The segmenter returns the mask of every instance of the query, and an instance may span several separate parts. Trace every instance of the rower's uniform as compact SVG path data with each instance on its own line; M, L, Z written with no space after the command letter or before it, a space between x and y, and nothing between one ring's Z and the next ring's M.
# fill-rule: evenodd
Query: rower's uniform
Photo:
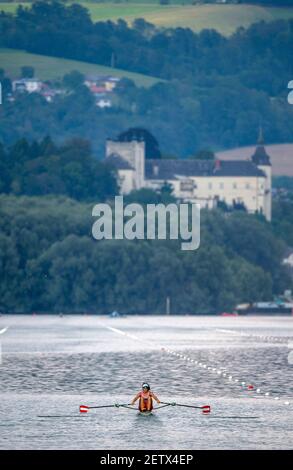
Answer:
M153 408L153 400L154 398L157 402L158 400L158 399L153 392L149 391L146 392L142 391L136 395L135 400L139 399L139 409L141 412L146 411L151 411Z

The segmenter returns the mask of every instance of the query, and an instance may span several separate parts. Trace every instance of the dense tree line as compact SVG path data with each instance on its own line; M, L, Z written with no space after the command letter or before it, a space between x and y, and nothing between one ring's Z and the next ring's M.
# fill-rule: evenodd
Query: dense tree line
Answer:
M275 7L282 6L293 6L293 0L249 0L249 4L258 4L264 6L277 6ZM238 3L244 4L247 3L247 0L237 0L237 4Z
M280 6L293 6L293 0L242 0L226 0L225 3L230 4L253 4L270 7L273 6L277 7ZM202 1L197 2L200 3L207 3L209 4L220 3L219 0L204 0ZM191 3L197 3L192 0L191 0Z
M18 140L14 145L7 149L0 145L0 193L11 193L17 195L44 195L48 194L65 195L80 200L92 200L103 201L118 193L117 180L113 169L102 163L92 156L88 142L78 139L73 139L59 146L55 145L49 136L38 142L34 140L31 144L25 139Z
M193 155L201 148L224 148L253 144L256 140L257 129L261 120L267 142L289 142L293 137L293 107L287 104L287 84L293 74L293 21L278 21L270 23L258 23L245 30L241 28L228 39L212 29L198 33L182 28L160 30L141 19L135 20L131 28L121 19L116 23L110 21L93 23L86 9L79 5L64 6L58 2L35 2L30 10L20 7L16 16L5 14L0 15L0 46L19 48L33 52L109 65L114 53L116 66L124 69L158 76L165 80L148 89L136 87L130 80L122 80L116 90L112 108L103 110L97 108L89 91L81 85L65 96L58 96L52 104L35 94L18 96L14 102L5 101L0 108L1 125L0 139L8 145L25 135L30 139L39 139L48 134L61 141L77 136L87 139L92 143L95 154L103 158L106 137L115 137L130 127L143 127L151 131L158 139L162 153L186 157ZM11 89L8 78L2 73L1 80L5 96Z
M50 56L81 60L110 66L113 53L115 57L116 67L168 79L184 79L188 77L198 84L210 85L218 77L225 77L229 78L233 75L239 75L240 82L245 86L262 90L274 96L282 90L292 71L292 52L293 20L268 23L263 22L255 24L246 30L240 28L229 39L214 30L206 30L196 33L186 28L173 28L161 30L142 19L136 19L131 27L123 20L92 23L88 10L78 4L72 4L67 7L57 1L49 2L39 1L33 3L31 8L19 7L16 16L2 13L0 20L0 45L4 47L12 47ZM271 80L274 68L274 81Z
M217 211L202 213L201 247L195 252L183 252L177 241L96 241L91 237L92 217L92 204L80 203L71 199L50 196L36 197L0 195L0 249L1 309L5 311L82 312L107 313L115 309L127 313L164 313L166 297L170 295L173 313L214 313L233 308L237 302L270 299L273 293L279 293L291 285L281 261L284 245L273 233L270 225L259 219L240 213L227 215Z
M208 89L200 90L196 87L185 87L182 82L162 83L158 84L149 89L138 88L125 79L116 91L112 109L101 110L95 105L92 95L85 87L81 87L65 96L58 96L53 103L47 103L41 96L34 93L18 95L14 102L5 101L0 108L1 127L0 132L0 140L9 146L24 135L31 140L39 140L49 133L58 143L79 136L91 142L94 154L100 158L105 158L105 142L108 137L115 137L128 128L140 126L149 130L158 139L162 155L182 157L194 156L201 148L219 149L256 143L259 122L262 121L267 142L290 142L293 134L293 107L288 105L285 98L272 100L262 92L241 87L222 84Z
M275 233L279 238L283 239L286 244L292 249L293 247L293 189L284 199L284 197L279 197L274 201L273 210L274 217L273 218L272 225Z

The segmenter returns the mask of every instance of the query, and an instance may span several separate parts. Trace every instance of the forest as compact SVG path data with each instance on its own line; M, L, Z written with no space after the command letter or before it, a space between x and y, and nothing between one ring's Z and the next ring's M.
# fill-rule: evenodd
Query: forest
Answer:
M119 189L114 171L93 157L89 143L81 139L73 139L58 147L49 137L44 137L40 142L34 141L30 144L25 138L21 139L9 148L0 145L0 193L9 193L17 195L42 196L49 194L63 195L83 201L92 200L103 201L117 194Z
M62 196L29 197L25 196L0 195L0 242L1 310L15 312L88 312L102 314L117 310L123 313L164 313L166 297L170 296L173 313L181 314L216 313L233 309L238 302L268 300L293 284L281 261L286 244L275 235L271 227L263 221L243 213L234 213L227 216L220 211L202 212L201 245L197 252L183 252L176 241L136 241L94 240L91 235L92 218L91 214L92 204L81 203Z
M110 66L113 62L117 68L159 77L163 80L148 89L137 87L129 79L122 80L116 90L112 108L98 109L89 91L83 85L49 104L37 94L22 94L13 102L4 99L10 88L10 80L2 69L4 102L0 109L1 126L0 140L9 145L24 135L30 139L40 139L49 133L59 143L76 136L89 140L97 157L103 158L106 137L115 137L129 127L145 127L158 137L163 154L184 157L192 156L201 148L221 149L254 144L257 137L257 130L261 121L267 143L291 142L293 133L293 107L287 104L288 82L293 76L293 21L282 20L269 23L260 22L246 29L241 28L228 38L213 30L206 30L196 33L186 28L159 29L142 19L135 20L130 28L123 20L93 23L86 9L76 3L65 8L60 2L40 2L34 4L30 10L20 6L16 16L3 13L0 17L0 47L22 49L30 52L90 62Z

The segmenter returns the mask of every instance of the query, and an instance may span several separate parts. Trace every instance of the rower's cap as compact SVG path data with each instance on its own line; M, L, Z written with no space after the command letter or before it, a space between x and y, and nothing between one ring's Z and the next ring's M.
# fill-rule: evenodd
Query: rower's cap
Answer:
M142 388L148 388L146 389L150 390L150 385L148 383L144 382L142 385Z

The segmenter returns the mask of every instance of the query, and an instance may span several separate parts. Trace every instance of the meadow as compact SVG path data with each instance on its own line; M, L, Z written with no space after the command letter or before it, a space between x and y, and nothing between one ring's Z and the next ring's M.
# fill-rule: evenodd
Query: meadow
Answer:
M88 9L94 22L95 21L115 20L122 18L130 24L132 23L135 18L143 18L147 21L160 27L188 27L195 31L199 31L205 28L211 28L216 29L224 35L231 35L239 26L247 27L251 24L258 21L271 21L277 19L293 18L293 8L277 7L264 7L246 4L244 5L232 5L208 4L190 5L191 1L180 2L179 0L174 0L170 5L164 6L160 5L158 0L131 0L133 1L115 3L104 1L103 3L89 2L79 2ZM19 4L28 5L29 3L20 3L16 2L10 3L4 2L0 4L0 10L13 13Z
M157 78L151 77L114 68L83 62L28 53L24 51L11 49L0 48L0 68L4 69L8 76L15 78L20 76L20 70L22 66L33 66L35 70L35 76L41 79L49 80L62 78L67 73L73 70L77 70L84 74L113 75L117 77L125 77L132 80L139 86L149 87L161 80Z

